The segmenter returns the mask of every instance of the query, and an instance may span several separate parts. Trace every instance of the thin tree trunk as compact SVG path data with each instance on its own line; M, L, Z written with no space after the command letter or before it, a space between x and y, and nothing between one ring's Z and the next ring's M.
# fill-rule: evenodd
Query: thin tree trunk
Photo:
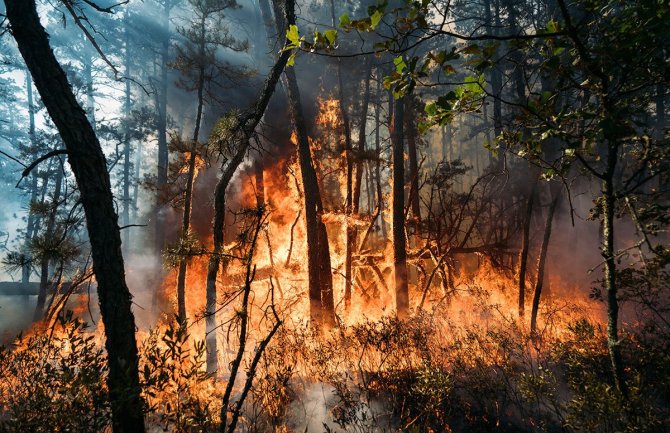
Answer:
M391 137L393 150L393 196L392 225L396 303L397 315L401 318L408 316L409 308L408 277L405 229L404 198L404 140L403 129L404 103L403 99L394 99L393 129Z
M615 171L617 155L617 146L609 144L608 169L602 181L602 210L603 214L602 235L602 255L605 261L605 285L607 296L607 315L608 319L607 328L607 342L615 383L618 389L626 399L628 395L628 389L625 381L623 361L618 333L618 314L619 310L617 297L616 268L614 237L614 229L615 195L613 181Z
M46 301L47 293L49 286L49 267L51 259L50 254L43 254L40 261L40 284L33 321L36 322L42 319L44 312L44 308ZM62 167L57 166L57 171L52 202L50 212L48 217L47 226L44 235L46 241L50 243L54 241L56 220L62 185L63 174Z
M536 326L540 300L543 288L546 260L550 238L551 237L553 217L561 196L560 187L555 182L550 185L551 202L548 210L545 223L545 228L538 261L536 285L535 286L532 304L530 327L531 335L536 335Z
M130 143L130 124L131 96L130 79L125 79L124 116L124 142L123 153L124 157L123 174L123 189L122 224L125 228L123 232L123 244L126 254L129 250L130 238L130 231L128 227L130 223L130 207L131 203L130 194L130 164L131 166L130 158L131 154ZM126 77L131 77L130 63L131 65L130 42L129 13L126 8L124 19L125 29L125 73Z
M163 8L162 27L164 34L161 41L160 58L160 77L157 87L155 99L157 114L157 138L158 144L157 167L155 207L154 243L153 247L156 258L154 289L152 303L152 309L158 309L163 296L162 281L164 275L162 255L166 240L165 231L166 221L163 209L167 185L169 156L167 138L167 115L169 54L170 38L170 12L172 8L172 0L164 0Z
M249 145L249 139L260 121L274 92L277 83L291 53L285 50L278 58L267 77L262 91L253 107L247 112L239 117L237 127L231 130L231 134L238 134L237 151L232 159L228 161L216 186L214 194L213 251L209 258L206 285L206 348L207 352L206 367L208 372L212 373L217 370L216 320L215 316L216 308L216 283L223 253L225 220L226 190L235 172L244 159ZM295 24L294 7L294 0L287 0L285 4L286 21L290 24Z
M48 37L40 22L34 1L18 0L5 0L7 17L11 25L12 33L44 103L59 132L68 152L68 159L76 179L87 223L93 261L93 268L98 286L100 309L105 330L105 345L107 350L109 370L107 382L111 404L113 431L117 433L141 433L145 431L140 392L134 317L131 308L131 296L125 281L118 220L114 207L110 180L105 158L93 129L82 107L78 104L65 75L49 46Z
M493 119L494 133L495 137L499 137L502 132L502 107L501 96L503 84L502 81L502 73L499 68L498 61L496 61L494 67L491 68L489 80L493 101ZM495 0L495 17L493 14L491 0L484 0L485 10L485 24L488 29L492 30L492 34L497 34L501 25L500 18L500 8L497 0ZM505 149L504 143L501 142L498 151L498 163L499 169L502 169Z
M95 103L94 89L93 85L92 64L92 59L88 54L84 54L85 58L84 63L84 73L86 82L86 86L87 104L86 110L89 120L94 131L96 130Z
M538 182L538 178L533 172L532 174L531 187L527 197L525 212L523 223L522 240L522 245L519 254L519 264L518 309L518 316L523 319L525 311L525 294L527 267L530 241L530 227L532 219L532 215L535 195Z
M25 261L22 267L22 283L26 284L29 283L31 272L31 266L29 254L28 247L32 239L36 224L36 217L31 208L37 199L38 179L37 173L31 172L31 196L28 211L28 217L24 247ZM32 148L36 146L35 132L35 126L34 105L32 84L32 80L29 73L26 73L26 87L29 122L29 136Z
M187 181L181 231L181 243L186 245L190 229L191 207L193 187L197 154L197 144L199 136L204 102L205 69L205 65L199 65L199 71L197 89L197 110L188 163ZM185 287L188 257L180 257L177 279L177 288L178 316L182 319L186 319L186 314ZM200 25L200 40L199 53L201 57L205 57L205 16L203 15Z
M168 178L168 163L169 159L167 137L167 111L168 89L169 50L170 40L170 12L172 7L171 0L164 0L162 22L162 30L164 34L161 41L160 58L160 78L157 86L156 97L158 149L157 162L157 188L154 235L154 249L158 259L157 268L157 279L161 279L163 274L161 257L165 242L165 216L162 210L164 203L164 196ZM154 295L154 307L157 306L161 285L158 281Z
M346 169L346 188L345 211L346 217L345 262L345 289L344 293L345 309L349 308L351 300L352 278L352 256L356 241L355 230L350 220L354 213L353 171L354 163L350 123L344 97L344 91L342 65L342 59L337 59L337 71L340 114L344 131L345 146L344 150ZM331 0L331 12L332 26L337 29L335 6L335 1ZM357 168L360 169L360 164L357 164Z
M405 114L406 131L408 146L408 150L410 185L410 192L409 194L413 220L414 229L414 233L418 235L421 218L420 209L419 182L417 150L416 144L418 133L416 126L416 114L414 106L416 103L408 101L408 109Z
M359 214L361 189L363 170L363 165L361 159L365 150L367 118L368 108L370 96L370 79L372 68L372 63L368 58L365 79L365 85L362 103L361 114L359 125L357 153L355 157L356 162L355 166L356 172L352 189L351 209L348 213L349 218L354 218ZM347 229L345 270L345 290L344 295L345 309L349 310L351 303L353 273L352 272L352 253L357 244L358 230L348 219ZM348 163L351 164L354 157L353 150L348 158Z
M380 129L381 125L380 121L381 103L381 97L382 93L381 88L381 72L378 66L377 71L377 102L375 106L375 155L377 159L375 166L376 189L377 193L377 201L378 213L377 217L380 218L381 231L383 239L387 239L386 224L383 216L384 202L383 192L381 178L381 148Z
M334 311L334 303L332 289L332 275L330 271L330 261L327 234L320 215L323 209L316 173L313 166L306 124L303 113L296 76L293 67L285 71L287 82L290 110L297 136L299 161L304 192L308 266L308 278L310 305L310 317L313 323L329 326L335 324Z

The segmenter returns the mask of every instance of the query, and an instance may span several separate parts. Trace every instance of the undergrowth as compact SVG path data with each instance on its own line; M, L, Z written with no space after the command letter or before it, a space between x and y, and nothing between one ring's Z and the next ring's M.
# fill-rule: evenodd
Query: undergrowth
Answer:
M582 317L572 320L561 334L530 337L514 320L503 320L484 326L461 327L435 311L418 314L404 321L389 317L323 333L306 326L282 327L264 353L238 429L249 432L492 432L604 432L656 433L669 431L670 337L659 326L641 326L626 331L622 343L630 394L626 400L617 391L611 377L604 329ZM12 346L0 349L0 432L89 432L110 430L110 412L105 380L107 373L105 355L95 334L85 323L69 314L62 316L53 330L18 338ZM159 431L188 432L216 431L221 410L220 398L225 382L204 373L205 347L190 336L187 324L174 321L149 333L141 345L141 376L147 423Z

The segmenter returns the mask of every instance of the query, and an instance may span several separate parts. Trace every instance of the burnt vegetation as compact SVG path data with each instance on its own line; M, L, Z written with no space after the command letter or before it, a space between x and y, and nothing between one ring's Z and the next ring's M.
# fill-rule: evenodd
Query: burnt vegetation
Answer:
M670 75L670 5L666 1L550 0L411 1L407 0L153 0L107 3L94 0L5 0L0 9L0 229L0 432L434 432L670 432L670 137L667 106Z

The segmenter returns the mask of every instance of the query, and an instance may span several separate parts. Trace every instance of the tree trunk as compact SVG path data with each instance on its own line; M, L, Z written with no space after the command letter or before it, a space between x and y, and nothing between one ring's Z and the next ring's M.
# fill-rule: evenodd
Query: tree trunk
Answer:
M22 283L26 284L29 283L31 272L31 266L28 247L32 239L36 224L36 219L31 207L37 198L38 182L38 177L37 173L31 172L31 184L30 188L31 196L28 211L28 216L24 246L25 262L22 267ZM26 87L29 123L29 135L30 143L33 148L36 144L35 133L35 126L34 105L32 83L30 75L26 72Z
M519 262L518 301L518 314L519 318L523 319L525 311L525 292L527 268L530 239L530 227L532 220L532 214L538 179L537 175L533 172L531 175L532 179L531 187L527 197L525 212L523 223L522 240L522 245L519 254Z
M310 304L310 317L313 323L329 326L335 323L332 287L332 275L330 271L330 259L326 229L320 215L323 209L316 173L313 165L306 124L300 99L300 94L294 69L290 68L285 71L287 82L290 110L297 137L298 153L304 192L308 266L308 280Z
M493 119L494 133L495 137L499 137L502 133L502 107L501 96L503 84L502 79L502 73L499 68L499 61L494 61L495 66L491 68L489 79L493 101ZM500 8L497 0L495 4L495 15L493 19L491 0L485 0L485 24L488 30L492 30L492 34L498 34L498 30L501 26L500 15ZM504 143L501 142L498 151L498 163L499 169L503 168L504 155L505 149Z
M158 147L157 170L157 188L158 192L156 208L155 243L156 254L160 257L165 244L165 218L161 209L163 205L163 195L167 186L168 170L167 118L168 80L169 56L170 32L170 12L172 5L170 0L165 0L163 11L163 29L165 33L161 42L160 61L161 65L160 78L156 94L157 122ZM159 259L158 270L162 269L162 264Z
M387 240L386 222L383 216L384 201L381 177L381 149L380 128L381 98L382 92L381 88L382 74L378 66L376 71L377 75L377 91L376 93L377 99L375 107L375 153L377 160L375 166L376 189L377 195L377 205L378 209L377 216L380 220L382 237Z
M123 174L123 189L122 224L125 228L123 232L123 244L126 254L129 250L130 238L130 231L128 227L130 223L130 208L131 204L130 191L130 184L131 180L130 175L131 164L130 159L131 155L130 140L130 126L131 96L130 79L126 79L125 82L124 108L124 134L123 153L124 157ZM129 24L129 13L127 8L124 15L125 33L125 69L125 75L129 78L131 73L130 33Z
M193 187L197 154L197 144L199 136L201 122L204 102L205 70L205 65L200 65L198 70L197 97L197 110L188 163L187 180L183 213L181 233L181 243L185 245L189 235L190 228L191 207ZM178 315L182 320L186 319L185 289L185 285L188 257L180 257L177 279L177 289ZM203 15L200 24L200 37L199 54L201 58L205 58L205 15Z
M345 101L344 96L344 88L342 74L342 59L337 59L337 71L340 114L343 126L345 143L344 151L346 170L346 187L345 210L346 217L345 260L345 288L344 293L345 309L349 308L351 300L352 278L352 256L356 241L355 230L350 220L353 215L354 200L353 195L353 169L354 165L350 123ZM332 27L337 28L335 5L335 0L330 0L331 10ZM357 168L361 168L359 164Z
M88 54L84 53L84 73L86 82L86 86L87 104L86 110L89 121L94 131L96 130L95 103L94 89L93 85L92 64L92 58Z
M408 150L410 185L410 191L409 195L414 227L414 233L418 235L421 218L420 209L419 182L418 163L416 142L418 134L416 126L416 119L415 102L409 102L406 112L405 117L406 132L408 144Z
M48 289L50 285L49 278L49 266L52 258L50 252L46 252L41 258L40 263L40 284L33 321L36 322L42 319L44 312L44 308ZM57 172L50 212L48 217L47 226L44 235L48 243L54 242L56 220L62 185L63 175L62 168L57 163Z
M401 318L408 316L409 308L408 279L404 209L404 156L403 129L404 103L403 99L394 99L393 129L391 137L393 152L393 186L392 232L393 242L395 287L397 316Z
M206 284L206 329L207 371L211 373L217 370L216 321L215 315L216 309L216 282L221 262L224 244L225 210L225 196L227 187L235 172L243 160L249 145L249 139L260 121L274 92L277 83L290 55L290 51L285 51L278 58L267 77L262 91L253 107L238 118L238 125L230 132L238 135L237 150L234 156L226 165L216 186L214 195L213 252L209 257ZM285 4L285 20L290 24L295 24L294 7L294 0L287 0Z
M536 335L536 326L540 300L543 288L546 260L547 253L552 230L552 224L555 211L561 196L560 185L554 182L550 186L550 191L551 199L546 218L544 234L542 242L538 261L536 285L535 286L532 305L530 324L530 329L531 335Z
M617 155L617 147L609 143L608 162L608 168L603 178L601 187L602 199L602 213L603 217L602 230L602 249L601 253L605 262L605 287L607 295L607 342L614 379L617 388L626 399L628 395L628 390L625 380L623 362L618 334L618 306L616 276L616 264L614 238L614 230L615 194L613 182L615 171Z
M125 281L118 220L114 207L110 181L105 158L93 129L82 107L78 104L65 75L49 46L48 37L40 22L34 1L18 0L5 0L7 17L11 26L11 30L43 101L60 134L68 152L68 159L77 182L83 207L86 217L93 261L93 268L97 283L101 315L104 322L109 369L107 381L111 403L113 429L115 433L145 432L140 392L134 318L131 308L131 296Z

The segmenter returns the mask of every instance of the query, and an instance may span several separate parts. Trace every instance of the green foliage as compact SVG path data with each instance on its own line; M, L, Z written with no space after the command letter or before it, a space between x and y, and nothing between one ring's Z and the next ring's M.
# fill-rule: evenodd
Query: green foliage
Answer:
M239 121L239 111L235 110L230 110L223 116L219 118L213 127L210 133L208 143L210 147L210 152L216 152L224 157L228 159L232 158L237 151L238 142L236 134L240 126Z
M478 111L481 104L484 93L484 74L477 76L469 76L464 78L463 83L457 86L451 91L444 95L439 96L436 101L427 103L425 109L426 117L424 121L419 123L419 129L422 133L426 131L431 127L435 125L445 125L451 122L456 114L468 112L473 112Z
M187 322L175 317L163 331L153 330L143 344L140 352L142 361L140 372L140 378L148 408L150 419L167 429L177 432L205 432L216 431L217 415L221 405L218 406L212 376L205 372L206 349L204 341L191 341Z
M204 247L198 238L193 233L189 231L186 235L181 237L176 243L165 248L163 252L163 257L166 267L173 268L179 266L180 262L185 259L188 261L195 257L201 256L207 253Z
M86 323L74 318L69 312L59 317L53 332L37 333L27 337L19 337L10 348L0 348L0 431L13 432L83 432L103 431L110 423L110 410L105 382L107 371L105 353Z
M304 41L304 37L299 35L299 31L297 25L291 24L288 29L286 33L286 38L288 42L281 51L291 51L290 57L287 62L287 66L293 66L295 63L295 58L297 51L301 46Z
M574 431L599 432L661 432L668 427L663 425L662 402L653 398L654 385L650 383L646 384L642 383L652 378L648 376L653 371L639 362L638 353L659 353L652 347L665 343L658 341L631 356L627 361L631 368L629 372L629 395L627 399L620 394L612 382L606 345L606 338L603 332L583 319L570 326L571 335L556 348L553 355L558 363L566 369L566 381L572 392L570 399L563 405L565 425ZM666 380L663 373L657 379Z

